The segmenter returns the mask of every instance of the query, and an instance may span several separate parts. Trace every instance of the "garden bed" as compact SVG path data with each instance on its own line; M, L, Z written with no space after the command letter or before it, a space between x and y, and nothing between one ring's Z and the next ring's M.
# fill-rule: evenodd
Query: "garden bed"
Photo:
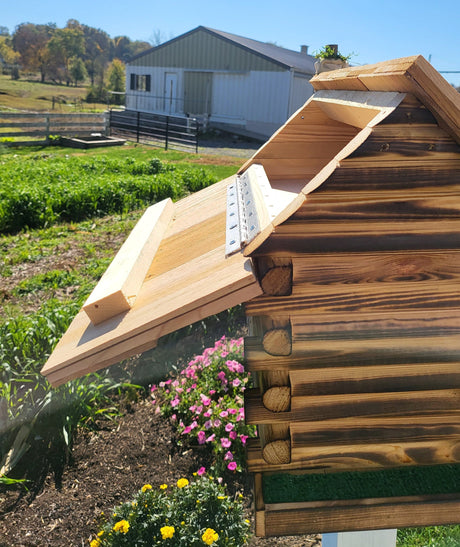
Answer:
M169 422L155 413L151 401L141 401L125 407L125 415L117 422L105 422L97 432L80 434L74 447L73 462L64 472L61 483L56 485L52 471L45 474L43 488L34 499L32 491L22 496L12 492L0 494L0 547L43 547L51 545L61 546L72 547L89 546L88 539L97 532L102 512L109 514L113 507L130 499L147 482L156 487L163 483L171 484L181 477L189 477L202 466L208 464L203 458L203 451L178 446L174 431ZM320 545L320 536L293 536L267 539L253 538L250 543L250 547L311 547ZM243 489L246 508L249 513L252 502L251 480L248 474L229 475L229 477L243 477L231 486L232 490Z
M60 137L60 145L74 148L85 149L113 146L120 146L125 144L127 140L108 136L98 135L90 135L92 136L68 137Z

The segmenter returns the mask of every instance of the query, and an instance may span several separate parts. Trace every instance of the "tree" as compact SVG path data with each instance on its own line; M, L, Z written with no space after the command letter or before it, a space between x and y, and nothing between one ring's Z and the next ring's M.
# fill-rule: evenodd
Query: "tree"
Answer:
M127 62L136 54L151 48L151 46L148 42L138 41L131 41L128 37L124 36L119 36L114 38L114 58L117 58L124 62Z
M69 64L69 68L70 74L76 87L78 84L78 82L83 81L88 76L87 71L85 65L83 61L80 57L75 57L70 60Z
M20 61L23 68L34 72L39 70L41 75L41 82L45 81L46 74L50 64L52 64L52 58L49 54L47 46L56 28L55 23L49 23L45 25L35 25L31 23L22 23L16 27L12 39L14 50L20 54Z
M20 58L19 53L15 52L12 46L11 40L8 36L0 35L0 65L2 68L3 73L7 74L10 73L13 79L18 79L19 76L18 65Z
M70 60L76 57L80 57L84 54L85 50L84 34L81 28L74 26L61 29L56 29L48 44L48 49L54 59L63 69L67 85L69 85L71 80L70 69Z
M108 62L112 58L114 46L113 42L107 33L99 29L83 25L82 28L84 34L86 50L83 58L91 81L91 85L94 85L96 77L98 76L103 79L105 68Z
M118 59L114 59L110 65L108 71L108 80L109 84L108 89L117 93L125 93L125 66L123 62ZM114 94L113 98L113 102L118 105L124 103L124 95Z

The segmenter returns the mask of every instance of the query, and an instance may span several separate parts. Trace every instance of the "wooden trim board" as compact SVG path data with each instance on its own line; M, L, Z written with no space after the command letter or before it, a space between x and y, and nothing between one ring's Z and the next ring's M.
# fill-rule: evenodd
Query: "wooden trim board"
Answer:
M266 504L262 510L256 512L256 536L292 535L293 531L297 534L322 533L345 531L367 530L423 526L457 524L460 511L460 495L437 495L435 496L411 496L399 498L377 498L357 500L336 500L301 503Z
M136 225L82 308L95 325L128 310L132 307L155 255L173 215L174 207L173 201L169 198L148 208Z

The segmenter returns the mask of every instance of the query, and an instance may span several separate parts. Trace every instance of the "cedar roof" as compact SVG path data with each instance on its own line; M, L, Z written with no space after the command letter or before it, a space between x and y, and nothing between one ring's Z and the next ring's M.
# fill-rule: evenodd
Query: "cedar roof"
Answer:
M317 91L240 170L240 174L253 172L252 165L263 166L269 182L257 198L257 214L259 218L259 233L239 252L226 256L226 227L227 189L235 177L220 182L174 204L163 204L159 213L153 213L152 235L141 249L136 236L134 244L127 242L120 252L122 257L114 260L115 276L108 271L100 283L105 286L90 299L74 320L41 372L55 385L109 365L153 347L161 336L215 313L259 296L262 292L249 256L265 241L276 228L296 212L311 193L327 180L340 164L346 158L368 139L375 127L396 109L407 96L416 97L436 117L438 124L459 142L460 96L422 57L418 56L361 67L352 67L315 76L311 82ZM114 288L121 276L127 283ZM138 281L127 280L134 275Z

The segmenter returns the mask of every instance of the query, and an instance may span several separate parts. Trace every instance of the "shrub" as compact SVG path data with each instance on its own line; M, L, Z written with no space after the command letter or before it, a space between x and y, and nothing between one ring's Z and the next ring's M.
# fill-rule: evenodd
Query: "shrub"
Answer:
M0 233L15 233L27 228L41 228L61 221L79 221L94 217L99 217L115 213L122 213L148 205L168 197L176 199L216 182L216 178L202 169L179 169L172 165L165 164L156 158L146 161L130 159L113 159L102 155L89 158L81 157L56 157L44 155L39 155L29 158L8 158L3 162L0 172Z
M162 545L166 546L201 547L205 545L239 547L246 544L249 537L249 521L244 519L241 493L234 500L227 495L223 486L200 471L192 482L184 478L179 479L175 485L171 486L164 484L157 489L148 484L144 485L133 500L115 508L111 516L102 526L96 538L91 541L91 547L125 547Z
M176 426L180 437L189 442L211 447L215 457L214 472L219 475L224 471L241 471L245 461L245 446L247 438L255 435L255 428L245 424L244 419L243 393L250 383L250 375L246 372L241 362L243 357L243 339L231 340L222 337L213 347L205 349L202 355L196 357L174 377L155 385L151 389L157 411L170 418Z

